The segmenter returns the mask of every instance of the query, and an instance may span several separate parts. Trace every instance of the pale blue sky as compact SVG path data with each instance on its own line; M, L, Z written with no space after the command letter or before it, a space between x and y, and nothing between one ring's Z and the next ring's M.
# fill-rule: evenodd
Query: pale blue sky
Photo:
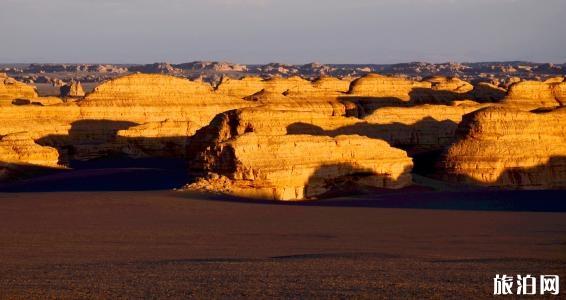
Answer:
M413 61L443 62L458 61L526 60L544 62L566 62L566 0L0 0L0 62L18 62L145 63L161 61L176 63L197 60L225 60L242 63L264 63L276 61L286 63L305 63L313 61L325 63L391 63Z

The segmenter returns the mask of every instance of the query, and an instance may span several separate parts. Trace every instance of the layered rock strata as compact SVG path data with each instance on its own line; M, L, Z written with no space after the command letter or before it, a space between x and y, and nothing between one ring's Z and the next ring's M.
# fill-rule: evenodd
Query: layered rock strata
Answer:
M413 163L404 151L390 147L386 142L359 136L343 136L334 137L302 135L261 135L250 132L216 145L214 149L213 158L206 167L208 175L187 188L211 190L241 197L277 200L300 200L313 198L338 190L361 188L401 188L411 183L410 169Z
M431 151L441 150L455 141L456 135L456 130L464 115L488 106L491 104L481 104L471 101L461 101L455 102L451 105L421 105L410 107L389 107L379 108L363 119L370 125L363 131L371 136L380 138L386 140L393 146L402 148L414 154Z
M21 175L20 173L30 172L32 170L40 168L60 168L58 151L53 148L41 146L35 143L33 139L24 133L20 133L0 136L0 181L8 180Z
M38 95L34 87L25 84L17 81L14 79L9 77L4 73L0 73L0 106L4 106L11 105L13 101L20 99L28 99L37 98Z
M560 84L535 81L522 81L512 85L509 89L508 93L503 102L505 105L524 110L546 109L550 109L561 106L561 101L558 100L564 95L559 91L563 90L563 86Z
M543 113L535 113L523 111L507 107L494 107L480 110L464 117L459 129L459 141L450 147L439 166L444 178L448 180L473 184L506 188L529 189L566 188L566 110L562 108Z

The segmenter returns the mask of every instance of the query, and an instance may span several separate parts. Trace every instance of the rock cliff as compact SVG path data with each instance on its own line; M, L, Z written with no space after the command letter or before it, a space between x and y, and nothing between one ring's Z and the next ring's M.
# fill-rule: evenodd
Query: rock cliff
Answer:
M404 151L390 147L386 142L359 136L343 136L333 137L302 135L261 135L250 132L216 145L214 157L206 167L208 176L187 187L191 189L204 189L242 197L276 200L300 200L314 198L331 192L368 188L401 188L411 183L410 170L413 164Z
M562 108L543 113L535 113L523 111L507 107L494 107L480 110L465 116L459 128L459 141L449 148L439 166L445 180L497 187L527 189L566 188L566 110Z
M518 109L527 110L555 108L561 105L559 100L556 98L561 96L555 94L562 94L559 92L560 88L555 88L556 83L550 83L535 81L521 81L510 86L508 93L503 102L505 105L514 107Z

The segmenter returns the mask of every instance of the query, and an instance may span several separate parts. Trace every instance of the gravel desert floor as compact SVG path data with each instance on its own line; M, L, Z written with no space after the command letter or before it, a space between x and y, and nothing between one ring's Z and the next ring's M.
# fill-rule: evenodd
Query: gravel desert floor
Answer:
M400 193L369 199L365 196L328 200L303 204L279 204L268 202L228 201L222 198L171 191L83 191L71 192L0 193L0 298L173 298L351 298L491 298L494 274L551 274L566 275L566 221L563 205L555 207L563 192L533 192L519 194L541 204L536 207L509 204L517 194L512 192L498 193L437 193L438 197L426 192ZM437 209L448 199L454 200L453 209ZM546 204L551 209L563 212L544 212ZM477 206L470 206L469 199L477 199Z

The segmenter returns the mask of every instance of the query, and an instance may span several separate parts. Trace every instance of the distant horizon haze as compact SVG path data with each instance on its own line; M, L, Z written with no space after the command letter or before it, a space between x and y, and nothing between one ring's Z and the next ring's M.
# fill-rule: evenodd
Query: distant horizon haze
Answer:
M143 0L2 0L0 14L0 64L25 63L71 63L145 64L159 62L180 63L194 61L224 61L242 64L266 64L272 62L288 64L303 64L314 62L325 64L387 64L417 62L443 63L448 62L492 62L521 61L562 64L566 62L566 31L563 24L563 17L566 13L566 1L562 0L269 0L165 0L161 1Z

